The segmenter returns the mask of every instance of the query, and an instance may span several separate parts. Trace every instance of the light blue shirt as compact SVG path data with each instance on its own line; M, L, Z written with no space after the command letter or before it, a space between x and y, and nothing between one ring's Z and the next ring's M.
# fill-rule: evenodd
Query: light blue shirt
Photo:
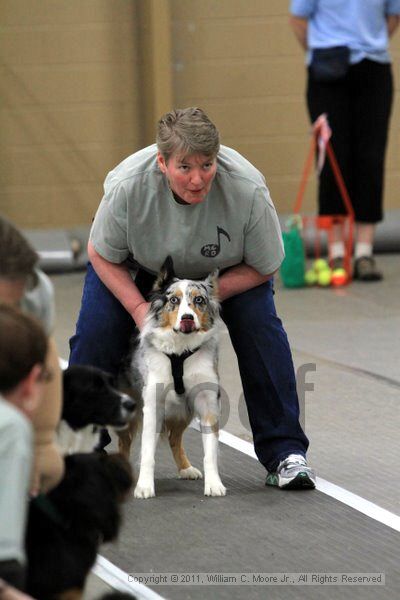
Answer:
M336 46L346 46L350 48L350 63L355 64L366 58L381 63L390 63L391 59L388 50L389 41L387 27L386 17L390 15L400 15L400 0L291 0L291 15L308 19L308 49L325 48ZM310 63L310 50L307 54L307 63Z
M11 560L16 560L21 563L25 562L24 540L27 510L28 506L28 493L31 474L33 434L32 425L22 412L0 395L0 516L1 520L0 535L0 561Z

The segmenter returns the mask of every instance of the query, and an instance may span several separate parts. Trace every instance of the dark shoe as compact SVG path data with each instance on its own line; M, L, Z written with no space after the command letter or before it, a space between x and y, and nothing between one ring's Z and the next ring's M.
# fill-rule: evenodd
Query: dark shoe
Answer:
M355 260L354 267L353 279L356 280L368 282L374 281L378 281L382 280L383 276L381 272L377 270L375 260L372 256L364 256Z

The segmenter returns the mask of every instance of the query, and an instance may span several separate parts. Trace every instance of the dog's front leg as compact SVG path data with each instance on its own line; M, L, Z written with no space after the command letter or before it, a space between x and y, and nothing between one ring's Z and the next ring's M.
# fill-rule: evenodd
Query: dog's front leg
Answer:
M220 478L218 470L218 461L219 405L217 397L212 393L203 392L196 398L196 407L200 420L204 453L204 494L207 496L224 496L226 493L226 489Z
M134 498L149 498L155 496L154 476L155 456L156 447L159 435L159 429L157 426L157 406L155 389L155 385L147 385L143 391L143 425L141 447L141 454L140 471L138 481L134 491Z

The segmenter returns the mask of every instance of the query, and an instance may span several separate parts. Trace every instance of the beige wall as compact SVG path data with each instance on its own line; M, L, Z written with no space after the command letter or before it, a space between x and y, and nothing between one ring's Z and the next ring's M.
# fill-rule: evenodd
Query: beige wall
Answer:
M89 223L99 203L105 174L125 156L153 139L151 121L156 119L157 113L175 106L201 105L209 113L221 130L223 142L238 149L264 172L279 212L289 212L293 204L308 143L309 126L305 109L303 56L288 26L288 1L281 0L1 0L0 47L3 64L0 68L1 103L0 110L1 151L0 160L0 211L24 227L65 227ZM386 206L400 208L397 190L400 177L399 155L400 117L397 97L392 122L387 169ZM400 32L393 41L395 82L400 81ZM315 181L309 186L306 208L313 210L315 203Z
M104 174L125 156L141 145L139 124L137 49L136 2L122 0L2 0L0 50L3 64L0 68L1 95L0 126L2 145L0 164L0 211L23 227L60 227L90 222L101 197Z

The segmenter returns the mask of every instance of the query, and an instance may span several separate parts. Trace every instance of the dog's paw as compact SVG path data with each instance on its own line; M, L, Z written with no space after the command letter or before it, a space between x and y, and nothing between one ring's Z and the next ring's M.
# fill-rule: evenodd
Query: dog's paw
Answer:
M155 497L155 492L154 483L150 483L146 484L143 485L138 483L135 488L134 493L134 497L140 499L147 499L153 497Z
M189 479L193 480L202 479L202 475L201 471L196 468L192 466L189 467L185 469L181 469L179 472L179 478L182 479Z
M224 485L222 483L220 479L216 479L214 480L205 482L204 493L204 495L209 496L217 497L218 496L225 496L226 494L226 489Z

